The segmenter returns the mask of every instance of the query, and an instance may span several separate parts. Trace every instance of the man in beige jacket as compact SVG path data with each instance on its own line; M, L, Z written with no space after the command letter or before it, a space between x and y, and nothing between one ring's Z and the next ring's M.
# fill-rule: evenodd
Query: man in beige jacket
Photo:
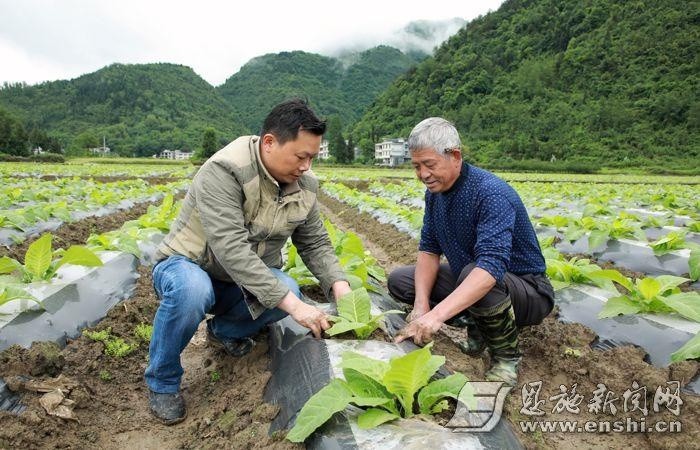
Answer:
M186 416L185 402L179 391L183 369L180 363L180 355L207 313L215 315L206 322L209 342L221 347L232 356L242 356L250 351L254 343L251 338L267 325L288 315L318 337L330 326L323 312L301 301L299 289L294 280L280 270L282 263L281 249L290 236L310 270L319 280L324 293L337 299L351 291L321 221L317 199L318 181L309 171L312 161L319 152L322 137L326 127L304 101L297 99L278 104L265 119L260 136L244 136L235 140L212 156L198 171L184 200L181 212L158 250L158 262L153 269L154 287L161 301L154 320L154 329L149 351L150 358L145 377L150 390L149 402L152 413L167 425L181 422Z

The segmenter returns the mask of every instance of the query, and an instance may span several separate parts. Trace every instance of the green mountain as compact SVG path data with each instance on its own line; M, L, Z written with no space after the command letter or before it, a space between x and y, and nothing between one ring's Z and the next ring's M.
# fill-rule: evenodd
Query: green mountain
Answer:
M245 131L238 125L230 108L221 98L215 89L188 67L179 65L158 63L159 64L129 65L115 64L72 80L48 82L33 86L21 84L9 85L0 89L0 105L12 113L29 126L41 128L59 139L67 148L77 151L84 147L96 146L105 137L109 147L121 155L149 156L164 149L196 149L201 147L204 130L209 127L214 128L220 140L225 143Z
M508 0L496 11L475 19L438 49L435 54L394 82L375 102L353 128L352 138L370 153L372 141L384 136L405 137L416 123L429 116L443 116L456 124L472 160L491 165L520 159L560 160L590 164L627 165L660 164L696 167L700 156L700 9L691 3L659 0L638 0L627 2L600 0L567 1L557 0Z
M347 54L336 58L298 51L269 54L252 59L222 85L216 89L230 105L241 122L253 132L257 132L267 112L277 103L294 96L306 97L321 116L338 115L346 126L358 119L370 103L397 77L416 64L424 55L407 56L395 48L384 46L379 46L356 54Z

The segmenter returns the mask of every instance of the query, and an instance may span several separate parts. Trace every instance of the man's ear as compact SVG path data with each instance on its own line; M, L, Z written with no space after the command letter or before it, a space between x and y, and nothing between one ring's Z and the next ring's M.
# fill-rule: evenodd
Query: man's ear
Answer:
M276 139L274 135L270 133L266 133L268 134L263 135L261 139L262 147L263 150L268 151L270 150L271 146L275 143Z
M452 159L454 162L459 161L461 164L462 160L461 151L458 149L453 149L451 152Z

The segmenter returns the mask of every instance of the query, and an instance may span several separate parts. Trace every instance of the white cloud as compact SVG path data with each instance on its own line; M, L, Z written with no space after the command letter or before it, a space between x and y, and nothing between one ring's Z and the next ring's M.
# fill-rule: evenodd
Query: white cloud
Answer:
M212 84L219 85L251 58L267 53L296 50L329 53L336 48L359 42L372 44L381 42L413 20L438 20L460 17L468 20L497 8L503 0L464 1L450 0L433 0L429 2L358 0L347 2L334 2L311 0L301 3L277 0L264 2L129 0L112 1L108 0L0 0L0 59L3 67L0 71L0 81L23 81L34 83L39 81L73 77L115 62L127 63L168 62L188 65Z

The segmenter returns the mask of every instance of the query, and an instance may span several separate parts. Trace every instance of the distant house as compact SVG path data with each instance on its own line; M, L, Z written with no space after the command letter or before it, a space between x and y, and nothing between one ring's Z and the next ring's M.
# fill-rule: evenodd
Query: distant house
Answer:
M43 149L43 148L39 146L33 149L32 152L35 155L40 155L46 153Z
M111 151L109 147L103 145L102 147L91 148L89 149L89 153L96 156L106 156L110 155Z
M183 160L192 158L194 152L190 152L178 150L171 150L167 149L160 152L159 158L166 159Z
M385 140L379 143L375 144L375 160L377 164L381 166L396 167L410 160L407 143L404 138L395 138Z
M320 160L325 160L329 158L330 157L329 150L329 144L327 140L322 140L320 148L320 151L317 157Z

